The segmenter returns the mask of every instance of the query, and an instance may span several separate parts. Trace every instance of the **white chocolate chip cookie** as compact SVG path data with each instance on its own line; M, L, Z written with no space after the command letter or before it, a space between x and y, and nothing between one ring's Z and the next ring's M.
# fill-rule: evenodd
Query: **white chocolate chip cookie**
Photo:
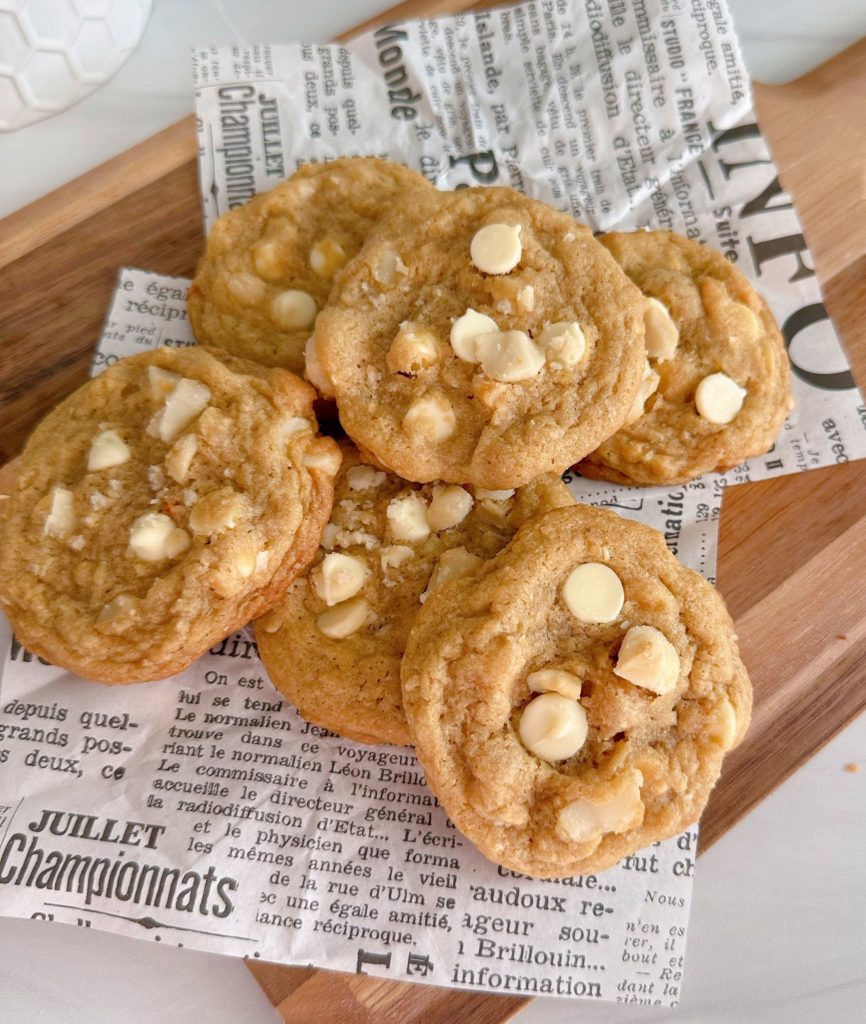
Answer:
M67 398L36 428L21 458L10 500L5 501L0 548L0 600L21 643L33 652L87 678L114 684L150 680L179 672L218 641L270 607L313 556L330 512L339 452L335 441L317 436L313 389L285 370L265 368L212 348L160 349L120 361ZM347 584L335 578L328 593L343 593Z
M371 234L363 250L341 273L327 307L318 316L314 336L316 357L335 394L343 426L359 447L402 478L425 483L437 480L497 489L523 485L543 472L561 471L583 457L622 425L633 404L645 363L643 298L589 231L565 214L507 188L491 187L445 193L426 191L405 195ZM385 279L376 271L389 255L404 271Z
M625 425L579 465L580 473L625 484L664 485L684 482L709 471L722 470L770 449L792 404L789 363L782 336L767 305L743 275L719 252L668 231L640 231L632 233L610 233L600 239L644 294L645 337L648 360L640 390Z
M355 446L343 441L344 463L337 481L331 522L324 529L320 552L311 570L296 580L281 602L254 624L260 655L273 682L310 721L361 742L407 744L413 741L402 710L400 691L400 661L410 626L422 606L441 585L471 570L500 551L522 523L535 514L574 502L567 489L555 475L546 476L521 489L488 497L458 485L414 485L361 463Z
M189 292L189 317L196 337L204 344L214 345L266 365L283 366L301 375L305 369L305 347L318 313L328 300L337 273L360 249L366 237L402 189L433 189L422 176L400 165L373 158L354 157L304 166L281 185L220 217L207 239L207 248ZM307 378L327 394L314 361ZM400 276L400 265L378 267L380 276Z
M428 783L457 827L489 858L511 870L542 878L599 872L638 849L679 832L697 820L718 777L725 752L741 741L750 717L751 688L722 599L706 580L677 561L658 532L604 510L573 504L527 521L500 554L432 592L411 628L402 667L403 703Z

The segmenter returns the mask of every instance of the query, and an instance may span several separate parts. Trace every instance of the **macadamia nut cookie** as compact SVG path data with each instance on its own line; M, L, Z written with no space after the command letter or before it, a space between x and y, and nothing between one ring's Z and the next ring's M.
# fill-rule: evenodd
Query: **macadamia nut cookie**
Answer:
M312 569L296 580L282 600L254 626L260 654L272 681L310 721L362 742L412 743L402 708L400 686L400 662L411 623L435 587L472 569L501 550L522 523L535 514L574 502L562 480L550 474L516 491L491 492L442 483L418 487L362 462L352 444L343 442L343 465L337 481L332 521L325 527L321 548Z
M600 239L643 293L647 357L640 389L625 425L614 436L604 441L578 468L585 475L627 484L659 485L685 482L706 472L726 469L748 458L770 450L788 411L793 407L789 363L783 339L768 306L744 276L720 252L667 231L640 231L631 233L610 233Z
M304 351L317 314L327 301L338 270L359 251L369 231L388 210L396 196L404 188L433 190L422 176L402 166L379 159L356 157L306 165L279 186L222 216L213 227L188 296L190 323L199 341L267 365L285 367L299 374L304 371Z
M490 187L443 193L428 190L403 199L372 234L360 255L342 272L328 305L318 318L313 339L318 362L333 386L343 426L357 444L403 478L423 482L437 480L497 489L521 486L543 472L559 472L587 454L622 424L633 402L644 366L642 296L586 228L567 215L507 188Z
M677 833L698 819L721 769L724 753L741 741L750 717L751 687L737 649L731 620L717 591L697 573L680 565L656 531L590 506L576 505L540 515L524 525L500 555L431 593L410 631L402 669L404 707L429 784L456 825L490 860L533 877L567 876L603 870L637 849Z
M111 683L146 681L179 672L215 643L270 607L314 554L330 512L340 453L335 441L316 436L312 388L284 370L267 369L216 350L194 347L174 350L165 348L121 360L67 398L42 421L28 441L4 510L0 548L0 600L20 641L34 653L90 679Z

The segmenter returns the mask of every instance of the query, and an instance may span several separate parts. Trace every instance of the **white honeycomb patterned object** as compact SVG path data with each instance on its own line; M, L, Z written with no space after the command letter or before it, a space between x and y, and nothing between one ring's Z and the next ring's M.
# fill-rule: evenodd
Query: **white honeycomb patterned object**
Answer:
M11 131L63 111L89 94L113 76L139 43L151 10L151 0L0 0L0 131Z

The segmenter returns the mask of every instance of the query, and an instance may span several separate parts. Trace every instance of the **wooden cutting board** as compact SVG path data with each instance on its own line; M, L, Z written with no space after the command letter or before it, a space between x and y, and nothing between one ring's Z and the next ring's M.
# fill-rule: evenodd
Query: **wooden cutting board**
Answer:
M702 821L701 846L706 849L858 713L866 701L866 461L735 488L726 495L721 522L719 583L736 621L743 655L756 686L753 725L743 745L731 754ZM120 265L128 265L190 277L203 243L193 119L188 118L0 222L0 464L17 454L37 418L84 380ZM866 381L866 39L793 84L755 87L759 119L774 151L784 186L795 198L829 310L849 352L858 381ZM445 1024L464 1020L487 1024L508 1020L527 1002L522 998L469 993L316 970L256 964L249 966L285 1022L341 1024ZM409 0L375 21L444 14L480 5L461 0Z

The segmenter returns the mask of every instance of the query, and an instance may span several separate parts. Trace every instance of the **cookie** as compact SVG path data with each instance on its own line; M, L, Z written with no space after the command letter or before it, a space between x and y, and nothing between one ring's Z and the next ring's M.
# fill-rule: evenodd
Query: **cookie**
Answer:
M489 858L511 870L542 878L599 872L638 849L675 834L697 820L718 777L725 751L740 742L750 718L751 688L722 598L707 581L675 560L658 532L604 510L578 505L540 515L524 525L501 554L460 579L445 584L429 597L410 631L402 669L404 706L428 783L457 827Z
M406 744L412 743L401 704L399 667L409 629L422 604L437 585L471 568L500 551L522 523L534 514L574 502L565 485L555 476L542 477L516 492L488 493L452 485L413 486L392 475L360 462L359 453L347 442L343 443L344 461L336 484L333 518L324 531L323 544L311 571L295 581L283 599L254 626L260 655L274 684L295 704L306 719L360 742Z
M270 607L315 553L330 512L340 453L334 440L316 437L312 388L285 370L267 369L216 350L192 347L177 350L162 348L120 361L60 403L37 427L18 462L18 472L4 507L0 545L0 600L21 643L35 653L86 678L109 683L141 682L177 673L221 639Z
M771 449L788 411L792 408L789 362L782 336L768 306L743 275L720 252L670 232L643 231L607 234L600 239L645 296L647 360L643 380L628 422L577 467L583 475L629 484L666 485L686 482L704 473L728 468Z
M402 166L379 159L355 157L302 166L290 179L219 218L208 237L207 247L189 291L188 304L191 325L198 340L266 365L285 367L299 374L304 371L304 350L317 313L327 301L337 271L358 252L367 235L403 188L434 190L422 176Z
M317 320L314 338L315 353L336 394L342 425L355 442L398 476L420 482L437 480L500 489L523 485L542 473L559 472L594 449L623 423L638 387L644 363L642 297L590 231L566 215L506 187L464 189L452 193L422 192L401 201L371 235L361 253L341 273L327 307ZM381 267L394 267L393 275L382 275Z

